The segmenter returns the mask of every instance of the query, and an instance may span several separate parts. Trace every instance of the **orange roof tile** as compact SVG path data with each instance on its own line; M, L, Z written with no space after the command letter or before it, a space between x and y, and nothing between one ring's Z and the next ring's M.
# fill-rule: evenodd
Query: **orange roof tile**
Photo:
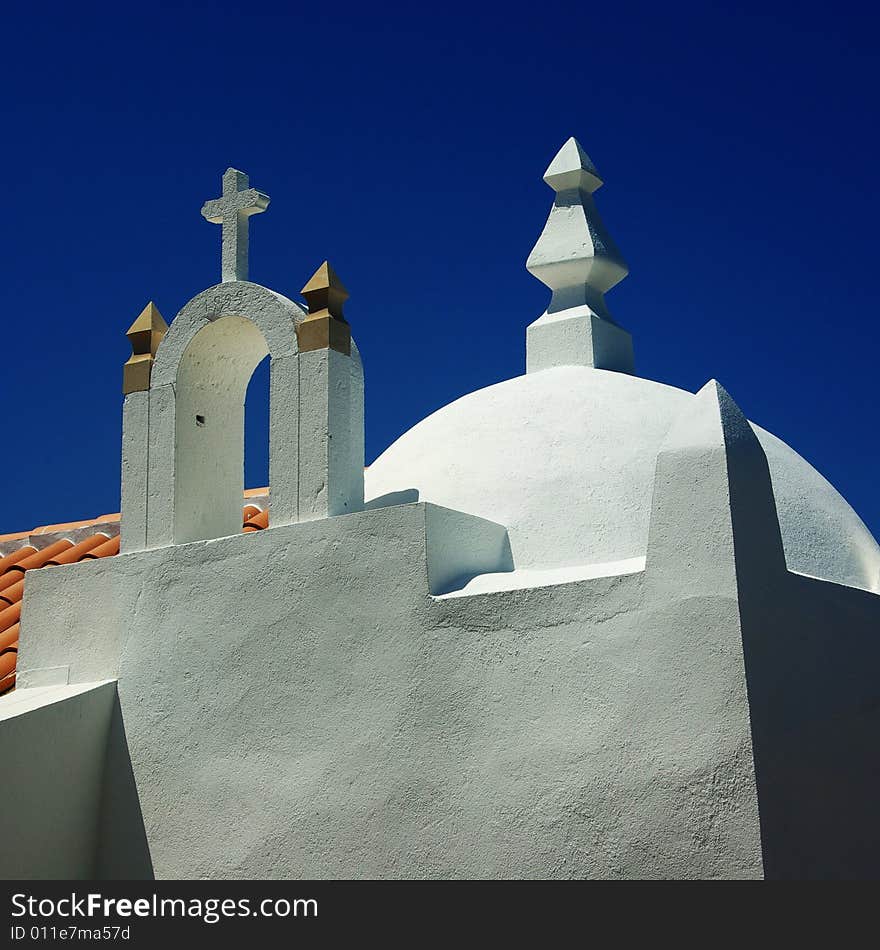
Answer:
M16 623L0 633L0 651L4 650L15 645L18 641L19 637L20 624Z
M24 577L21 575L21 579L0 592L0 605L4 602L11 605L21 600L23 595L24 581Z
M9 568L12 571L25 571L29 569L42 567L48 560L73 546L72 542L66 539L62 539L25 558Z
M47 561L46 566L55 566L77 562L85 555L110 540L108 535L101 533L91 535ZM3 588L3 578L0 576L0 592Z
M5 589L12 586L18 582L22 575L22 572L11 570L9 570L0 576L0 597Z
M0 680L3 680L15 671L17 654L17 650L11 648L0 653Z
M15 624L19 623L21 615L21 600L7 607L2 601L0 604L4 609L0 609L0 633L4 632Z
M268 508L254 515L245 521L243 529L246 533L264 529L268 526L269 515Z
M120 549L120 536L116 535L93 548L83 555L82 559L96 559L107 556L112 556L118 554Z
M0 574L6 571L10 566L15 565L21 560L30 555L36 553L37 549L29 545L25 545L0 560Z

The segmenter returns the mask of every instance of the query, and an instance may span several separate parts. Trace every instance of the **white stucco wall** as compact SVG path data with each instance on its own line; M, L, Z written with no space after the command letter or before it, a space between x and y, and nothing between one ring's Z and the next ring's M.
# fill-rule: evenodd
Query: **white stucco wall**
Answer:
M659 383L614 372L571 366L533 373L481 389L442 408L409 430L371 464L366 474L366 502L388 495L420 499L495 520L508 526L516 568L550 568L618 561L646 555L652 486L658 449L675 416L686 408L694 394ZM880 591L880 548L852 508L816 470L774 435L753 426L768 456L788 566L791 570L872 591Z
M405 505L34 572L27 581L20 661L24 682L61 674L73 683L118 675L119 709L102 799L97 871L110 877L727 877L860 875L873 866L880 837L869 776L876 770L878 625L880 597L788 573L771 541L774 521L769 473L756 439L744 439L745 420L710 391L687 405L689 414L660 450L646 569L550 585L451 597L431 595L477 571L503 576L510 562L501 528L423 504ZM821 794L803 795L805 780ZM700 471L698 492L686 488Z
M118 673L121 706L155 873L159 876L231 877L474 876L758 876L763 873L736 604L726 598L698 598L679 609L643 605L641 572L547 588L450 599L432 598L429 584L431 519L444 516L419 503L36 572L25 608L24 668L64 662L73 681ZM438 544L447 562L456 527Z
M66 850L74 872L116 877L736 877L861 876L873 869L880 838L871 778L877 767L880 596L789 572L777 521L779 483L755 430L714 382L695 396L675 395L681 406L656 442L648 493L645 553L599 570L518 567L503 525L425 503L401 504L406 488L368 511L31 572L26 583L19 662L22 683L119 680L102 778L94 745L79 809L100 815L94 842ZM589 464L607 466L595 490L556 435L551 416L536 419L550 453L537 490L550 533L560 530L553 505L580 483L595 521L620 495L604 488L627 457L611 450L621 439L594 442ZM48 839L28 852L27 874L42 875ZM630 409L649 421L656 402L648 388ZM479 580L517 578L503 590L486 589ZM30 767L48 775L52 747ZM517 516L512 492L494 510ZM614 538L608 518L589 540ZM557 538L576 539L584 520ZM626 488L642 500L637 477ZM528 584L546 569L544 587Z
M255 368L267 353L265 339L254 323L240 316L225 316L209 323L192 339L181 360L174 388L176 399L174 453L174 538L177 543L238 533L241 529L241 504L244 464L244 404L248 384Z
M526 357L527 373L539 372L549 368L575 366L595 367L627 373L634 373L634 360L632 339L629 333L609 320L596 316L588 306L576 306L557 312L544 314L527 327Z
M308 520L347 513L359 509L351 498L353 454L351 442L356 430L352 419L352 396L351 387L353 372L351 357L328 347L299 354L300 371L299 482L300 520ZM362 477L364 467L362 458L357 465L357 472Z
M0 744L4 766L4 806L0 811L0 878L91 878L96 872L98 830L105 751L116 685L111 682L18 689L0 699Z
M299 354L296 327L306 314L296 303L264 287L242 280L213 286L193 297L174 318L157 351L148 392L129 395L123 410L122 488L123 552L236 534L241 528L244 399L252 372L266 353L270 353L270 511L275 526L359 510L363 507L364 395L362 363L354 340L350 355L324 350Z

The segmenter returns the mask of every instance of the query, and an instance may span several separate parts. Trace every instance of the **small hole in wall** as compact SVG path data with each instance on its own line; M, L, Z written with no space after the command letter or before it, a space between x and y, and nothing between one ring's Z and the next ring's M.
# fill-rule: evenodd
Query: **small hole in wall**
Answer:
M204 426L206 421L206 417L198 413L195 418L197 426Z

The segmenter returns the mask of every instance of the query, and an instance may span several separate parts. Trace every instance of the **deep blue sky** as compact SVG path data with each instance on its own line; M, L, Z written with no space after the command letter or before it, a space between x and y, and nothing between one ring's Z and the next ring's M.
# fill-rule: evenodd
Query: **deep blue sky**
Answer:
M543 311L548 294L522 265L543 225L552 197L540 175L566 137L576 135L606 178L596 202L630 266L631 275L608 296L611 309L634 336L638 374L692 390L716 376L751 418L789 442L841 490L876 535L880 529L877 400L878 169L876 23L868 4L764 4L550 3L537 4L379 5L226 3L20 5L4 15L3 85L2 389L5 418L0 533L118 510L121 366L130 351L123 332L151 297L169 321L190 296L219 279L219 229L200 218L200 204L219 193L221 171L234 164L273 197L269 212L251 220L251 278L293 297L325 256L352 292L347 311L367 367L367 461L420 418L460 395L524 371L524 327ZM259 398L250 410L248 485L266 484Z

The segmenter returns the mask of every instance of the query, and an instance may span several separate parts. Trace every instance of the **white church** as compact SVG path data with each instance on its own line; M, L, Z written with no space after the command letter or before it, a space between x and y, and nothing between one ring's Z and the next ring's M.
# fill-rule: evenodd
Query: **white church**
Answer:
M134 353L124 368L121 514L0 538L0 752L7 792L0 818L0 875L7 878L841 878L876 876L880 834L876 789L880 768L880 548L845 499L791 447L744 417L731 395L713 379L695 394L635 376L632 337L610 314L604 297L628 272L593 203L602 179L579 143L570 138L546 169L554 206L526 266L551 292L545 314L526 314L526 373L459 398L417 424L364 469L364 367L343 307L348 293L327 263L309 280L300 303L248 280L248 223L270 200L234 168L201 214L222 227L222 281L186 302L168 326L151 304L128 331ZM243 493L243 405L250 374L270 356L270 485Z

